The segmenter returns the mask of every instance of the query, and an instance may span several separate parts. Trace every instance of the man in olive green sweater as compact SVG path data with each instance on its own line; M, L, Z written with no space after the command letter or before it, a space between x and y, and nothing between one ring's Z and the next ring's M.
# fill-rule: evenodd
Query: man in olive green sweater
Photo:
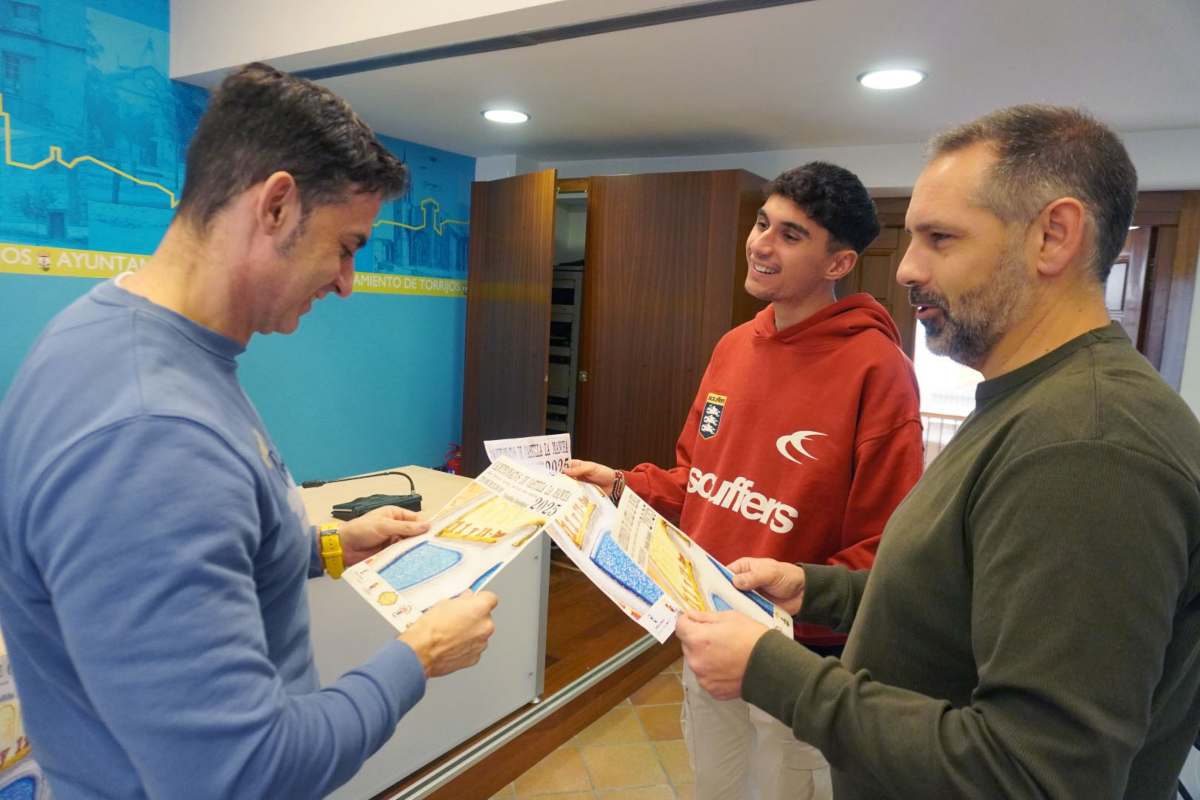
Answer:
M1122 143L1106 128L1077 110L1023 105L1000 111L935 138L906 215L913 241L898 270L933 349L983 372L976 409L890 519L872 572L744 558L732 565L741 588L758 588L801 618L851 631L842 661L823 657L736 614L688 614L676 627L687 659L702 686L717 698L740 696L791 726L796 736L820 748L834 768L836 798L1175 798L1175 780L1200 723L1200 423L1107 316L1103 294L1107 273L1121 250L1136 198L1136 174Z

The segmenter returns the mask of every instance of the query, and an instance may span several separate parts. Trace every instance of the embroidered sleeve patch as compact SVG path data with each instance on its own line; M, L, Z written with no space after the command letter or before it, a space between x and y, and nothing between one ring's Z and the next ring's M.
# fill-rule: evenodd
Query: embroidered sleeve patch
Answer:
M699 432L702 439L712 439L718 432L727 399L723 394L710 393L707 398L699 424Z

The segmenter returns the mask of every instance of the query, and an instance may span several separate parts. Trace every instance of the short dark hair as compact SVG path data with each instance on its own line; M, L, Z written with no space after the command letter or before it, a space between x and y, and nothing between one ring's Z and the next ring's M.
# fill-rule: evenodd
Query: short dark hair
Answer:
M978 199L982 205L1005 222L1027 223L1033 220L1047 204L1060 197L1070 196L1083 203L1093 234L1088 255L1095 278L1104 283L1126 240L1137 198L1137 173L1121 139L1110 129L1081 109L1033 104L1025 104L1002 109L936 136L929 145L931 159L981 143L991 146L998 156Z
M278 171L286 171L296 179L304 216L319 204L338 202L354 192L381 192L386 199L403 193L409 184L408 170L402 161L388 151L343 99L323 87L260 63L250 63L230 73L212 96L188 149L186 178L177 212L202 229L237 195Z
M863 184L855 174L839 166L825 162L815 161L784 171L765 187L766 197L778 194L790 200L831 234L830 250L849 247L859 254L879 235L880 228L875 205Z

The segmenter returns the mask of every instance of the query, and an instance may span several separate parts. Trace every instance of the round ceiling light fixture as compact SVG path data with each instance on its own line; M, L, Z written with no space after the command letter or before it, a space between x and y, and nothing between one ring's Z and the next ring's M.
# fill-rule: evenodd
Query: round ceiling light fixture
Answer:
M527 122L530 118L529 114L513 109L487 109L481 112L484 118L492 122L504 124L519 124Z
M859 83L868 88L879 90L891 90L907 88L918 84L924 80L926 76L922 71L911 69L880 69L866 72L858 76Z

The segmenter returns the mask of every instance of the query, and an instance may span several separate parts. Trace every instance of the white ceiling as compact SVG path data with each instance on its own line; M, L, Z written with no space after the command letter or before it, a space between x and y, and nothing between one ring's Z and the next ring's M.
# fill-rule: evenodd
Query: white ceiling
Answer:
M940 128L1016 102L1043 102L1083 105L1121 132L1200 127L1200 0L816 0L804 3L350 75L324 81L382 133L474 156L514 154L540 160L704 154L919 142ZM859 87L855 79L863 70L881 66L914 66L929 73L928 81L913 89L883 94ZM482 120L481 108L501 104L525 109L533 120L524 126L500 127Z

